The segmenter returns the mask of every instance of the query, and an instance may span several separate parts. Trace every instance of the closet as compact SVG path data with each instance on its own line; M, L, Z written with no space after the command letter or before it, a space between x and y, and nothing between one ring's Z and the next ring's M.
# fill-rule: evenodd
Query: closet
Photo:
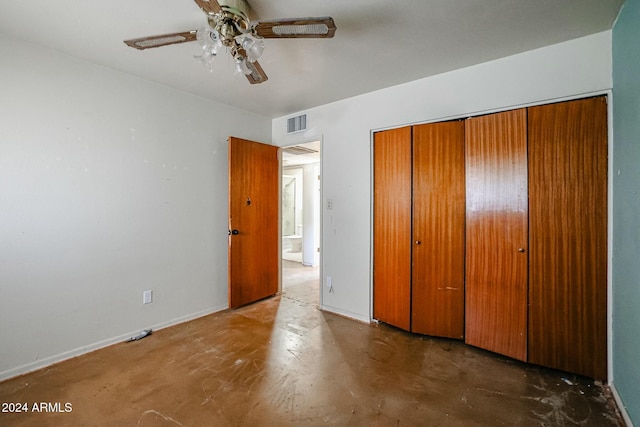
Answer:
M561 369L599 379L607 378L607 156L608 150L607 112L606 97L594 98L528 108L529 204L530 208L529 299L528 362Z
M527 362L601 379L607 378L607 111L605 96L489 114L457 121L407 127L374 133L373 274L374 318L415 333L464 339L466 343Z
M374 318L412 332L442 337L463 338L464 324L464 121L450 121L402 128L376 133L374 137Z
M526 360L527 340L528 207L527 190L527 109L511 111L472 118L465 121L466 205L466 256L465 341L470 344L521 360Z
M375 248L373 256L374 272L374 318L406 330L411 330L411 308L412 206L412 128L408 127L376 133L374 137L374 227L373 231Z

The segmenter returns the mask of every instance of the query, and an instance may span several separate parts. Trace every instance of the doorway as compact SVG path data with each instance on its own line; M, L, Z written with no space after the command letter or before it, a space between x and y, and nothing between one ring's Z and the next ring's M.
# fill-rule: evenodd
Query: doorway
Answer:
M320 141L316 141L282 148L281 205L281 239L282 291L283 295L308 303L318 305L320 296L319 284L320 264L320 204L321 168Z

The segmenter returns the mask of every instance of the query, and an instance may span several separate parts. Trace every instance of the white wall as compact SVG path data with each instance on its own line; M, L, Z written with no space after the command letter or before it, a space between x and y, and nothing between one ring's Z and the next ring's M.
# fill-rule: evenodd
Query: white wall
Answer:
M304 198L303 203L303 264L306 266L318 266L319 254L317 250L319 246L319 236L316 235L319 228L319 182L318 178L319 172L319 163L303 164L303 178L304 190L303 194Z
M398 127L406 124L439 120L498 110L565 97L611 89L611 31L594 35L378 91L315 108L307 111L310 130L302 135L286 136L286 116L273 120L272 142L280 146L290 145L323 137L323 206L322 267L323 283L328 275L332 277L333 292L329 293L327 287L322 286L322 308L366 321L370 321L371 278L371 131L385 128ZM326 210L326 199L333 199L333 210Z
M271 119L205 100L51 51L0 37L0 380L122 339L149 327L161 327L227 307L227 137L231 135L270 143ZM142 290L153 289L154 303L142 306Z

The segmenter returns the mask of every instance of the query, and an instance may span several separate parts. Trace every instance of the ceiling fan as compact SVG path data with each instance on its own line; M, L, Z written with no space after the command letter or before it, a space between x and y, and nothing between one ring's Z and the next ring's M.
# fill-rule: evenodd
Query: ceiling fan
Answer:
M234 58L237 72L244 74L251 84L263 83L268 78L258 61L264 49L264 38L332 38L337 30L332 17L291 18L256 21L252 22L248 17L248 5L246 0L193 0L207 16L208 27L202 29L137 38L123 41L129 46L141 50L186 42L197 41L201 44L203 54L195 57L212 72L212 62L220 49L226 48Z

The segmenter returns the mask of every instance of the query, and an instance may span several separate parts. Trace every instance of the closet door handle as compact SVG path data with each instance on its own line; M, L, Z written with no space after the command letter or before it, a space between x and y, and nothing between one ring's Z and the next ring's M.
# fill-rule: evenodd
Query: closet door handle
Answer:
M523 248L518 248L518 252L523 253L525 252L525 249Z
M421 241L417 240L415 242L416 245L420 245L421 243Z

